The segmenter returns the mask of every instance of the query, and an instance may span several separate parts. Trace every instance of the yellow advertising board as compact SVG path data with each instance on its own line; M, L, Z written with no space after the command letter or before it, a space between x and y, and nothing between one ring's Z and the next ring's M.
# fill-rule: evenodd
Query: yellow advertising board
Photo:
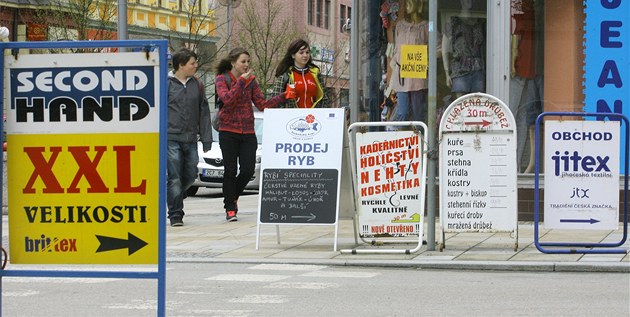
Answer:
M158 233L160 216L159 195L160 182L159 89L159 70L157 58L148 60L145 54L118 53L109 55L109 67L102 67L103 54L54 54L47 56L26 55L8 62L7 135L7 169L10 257L12 263L43 264L156 264L158 260ZM60 68L49 68L51 58Z
M426 79L428 70L428 52L427 45L401 45L400 77L405 78L421 78Z

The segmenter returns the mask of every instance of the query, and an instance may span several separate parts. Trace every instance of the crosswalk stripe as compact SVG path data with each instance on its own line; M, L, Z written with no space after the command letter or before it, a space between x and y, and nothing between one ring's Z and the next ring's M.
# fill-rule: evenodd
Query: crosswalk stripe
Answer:
M273 282L285 279L290 278L290 276L282 275L275 275L253 274L222 274L206 278L205 280L224 281L233 281L256 282Z
M32 290L27 290L23 291L8 291L10 292L4 291L2 292L2 296L11 297L19 297L36 296L40 294L40 292Z
M340 278L371 278L381 274L376 272L341 271L332 272L328 271L316 271L314 272L310 272L302 274L299 276L308 277L319 277Z
M285 303L288 301L285 295L245 295L238 298L233 298L228 302L235 303L261 304L276 304Z
M339 288L341 284L335 283L317 283L299 282L293 283L281 282L276 283L271 283L263 288L284 289L302 289L317 290L333 288Z
M327 268L327 266L317 265L307 265L285 264L260 264L248 268L248 269L259 270L266 270L289 271L315 271Z

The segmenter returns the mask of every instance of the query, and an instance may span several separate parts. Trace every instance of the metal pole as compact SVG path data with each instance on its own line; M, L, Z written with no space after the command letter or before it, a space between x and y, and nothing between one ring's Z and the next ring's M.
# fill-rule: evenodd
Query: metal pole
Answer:
M118 40L128 40L127 23L128 25L127 16L127 0L118 0L118 9L117 30ZM127 48L118 48L122 52L127 51Z
M361 25L358 19L361 1L356 0L352 0L351 24L350 49L350 120L350 124L358 122L359 114L359 105L360 101L359 84L360 79L359 76L359 42L358 31Z
M428 90L428 151L429 153L427 177L427 212L428 210L427 219L427 250L431 251L435 251L435 240L436 208L435 204L436 190L435 186L436 182L436 156L434 155L436 147L435 133L436 129L436 99L437 87L436 83L437 79L437 49L437 0L429 0L429 49Z

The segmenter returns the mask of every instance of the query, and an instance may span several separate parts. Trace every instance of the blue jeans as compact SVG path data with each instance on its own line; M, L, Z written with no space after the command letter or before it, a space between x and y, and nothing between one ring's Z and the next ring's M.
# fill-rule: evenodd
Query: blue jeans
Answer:
M479 70L470 73L459 77L452 78L452 86L451 91L454 93L460 93L465 94L475 92L485 92L485 80L486 80L484 71Z
M407 120L424 122L425 115L424 114L427 108L427 96L428 90L422 89L423 90L404 92L397 92L397 103L396 107L397 109L396 116L391 121L407 121ZM412 116L408 116L411 109Z
M224 174L223 185L224 207L226 211L235 210L235 201L242 193L249 182L255 171L257 139L255 134L240 134L221 131L219 134L219 141L224 161Z
M199 159L196 142L192 143L170 141L169 139L167 149L167 194L168 218L179 217L184 217L183 207L184 207L183 201L185 197L187 189L193 184L197 176L198 171L197 166Z

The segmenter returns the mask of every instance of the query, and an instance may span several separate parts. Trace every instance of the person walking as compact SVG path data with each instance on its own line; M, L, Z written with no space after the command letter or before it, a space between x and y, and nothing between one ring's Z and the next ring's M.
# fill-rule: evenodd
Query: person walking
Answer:
M229 52L228 56L220 60L216 67L215 88L221 105L218 114L219 143L222 153L224 162L223 191L224 200L223 200L227 221L236 221L238 209L237 202L238 198L253 175L255 169L256 151L258 144L254 129L254 111L252 104L261 112L266 108L275 107L279 104L295 97L295 93L290 88L278 95L266 100L250 68L250 55L244 48L234 48Z
M296 99L288 101L278 106L282 108L321 108L328 107L328 102L324 87L324 82L319 67L313 63L309 43L302 39L298 39L291 42L285 54L276 69L273 94L276 95L281 93L286 90L287 84L293 86L296 94Z
M167 194L168 216L171 226L183 226L184 208L183 201L187 190L193 183L197 176L197 165L199 159L197 141L201 140L204 151L210 151L212 144L211 119L209 107L203 85L199 79L194 76L198 67L197 54L187 48L182 48L173 54L172 61L174 72L169 72L168 85L168 120L167 165Z

